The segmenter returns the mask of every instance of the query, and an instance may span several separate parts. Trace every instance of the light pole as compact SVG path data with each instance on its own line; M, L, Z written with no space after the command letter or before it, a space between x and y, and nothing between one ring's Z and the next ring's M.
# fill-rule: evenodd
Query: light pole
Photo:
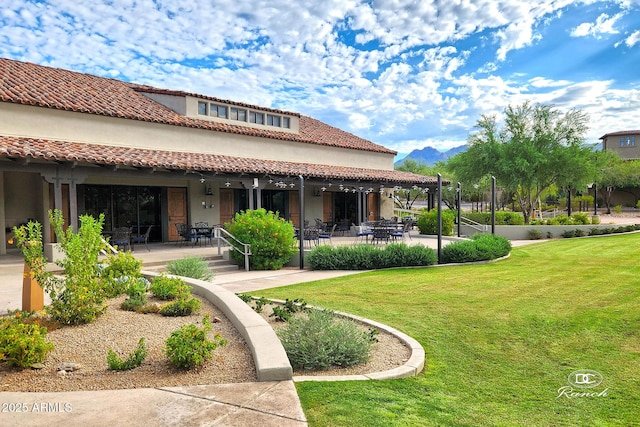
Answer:
M476 182L473 186L475 190L474 195L476 199L476 211L479 211L479 192L478 190L479 186Z
M491 178L492 182L491 193L491 214L492 230L492 234L496 235L495 234L495 214L496 192L496 179L493 175Z
M438 264L442 264L442 177L439 172L437 175L437 248Z
M461 183L457 182L456 194L457 210L457 237L460 237L461 233L460 234L461 220Z

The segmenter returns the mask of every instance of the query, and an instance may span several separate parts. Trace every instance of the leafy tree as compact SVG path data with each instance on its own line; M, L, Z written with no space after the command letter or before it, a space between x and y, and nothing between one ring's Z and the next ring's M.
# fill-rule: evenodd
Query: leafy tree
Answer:
M444 162L438 162L433 166L429 166L410 158L406 158L403 163L394 169L400 171L409 172L421 175L435 177L439 172L444 179L454 182L451 173L447 171L446 166ZM396 192L394 196L394 204L397 208L409 210L413 208L414 203L418 200L425 200L429 194L425 190L418 188L415 185L412 189L400 190ZM456 197L455 188L443 187L443 203L451 209L455 209L455 199Z
M478 183L490 176L495 176L498 184L507 191L513 193L527 224L530 219L537 200L544 191L554 184L559 187L573 189L586 186L587 182L593 182L594 172L594 153L591 148L583 144L587 128L588 116L580 110L572 109L565 113L546 105L537 104L533 105L527 102L520 106L509 106L504 111L505 119L502 128L498 127L497 117L483 115L477 123L478 131L470 135L467 150L449 159L447 166L463 183Z
M621 159L617 153L610 151L597 152L596 168L597 184L599 194L603 195L604 201L607 208L607 214L611 214L611 195L615 189L636 188L640 187L640 160L635 160L629 161Z

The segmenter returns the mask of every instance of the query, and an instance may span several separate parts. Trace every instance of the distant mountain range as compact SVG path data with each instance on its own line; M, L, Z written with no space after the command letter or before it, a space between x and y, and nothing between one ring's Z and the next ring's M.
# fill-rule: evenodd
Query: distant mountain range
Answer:
M400 166L405 160L409 158L414 160L421 164L425 164L432 167L437 161L444 161L458 153L465 151L467 147L466 145L461 145L463 146L455 147L444 152L443 152L431 147L426 147L414 150L405 157L395 162L393 166Z

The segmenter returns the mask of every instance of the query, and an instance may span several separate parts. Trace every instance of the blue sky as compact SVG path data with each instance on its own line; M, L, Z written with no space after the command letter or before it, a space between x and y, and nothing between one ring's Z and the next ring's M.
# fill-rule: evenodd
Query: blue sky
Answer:
M481 114L501 114L505 107L529 101L550 104L561 110L582 109L591 117L587 143L596 143L604 133L640 128L640 0L597 1L545 0L385 0L377 1L343 0L306 1L296 0L217 0L209 2L170 0L94 0L86 3L75 0L4 0L0 15L0 56L88 73L297 112L306 114L402 153L429 146L442 150L464 144Z

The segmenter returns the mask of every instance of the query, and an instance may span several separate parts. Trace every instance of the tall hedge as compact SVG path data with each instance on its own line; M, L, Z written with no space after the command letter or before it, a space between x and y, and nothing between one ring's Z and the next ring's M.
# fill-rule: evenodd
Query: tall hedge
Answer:
M438 216L436 208L429 211L425 210L418 216L417 224L420 234L427 235L436 235L437 233ZM442 235L448 236L452 234L455 222L456 212L449 210L442 210Z

